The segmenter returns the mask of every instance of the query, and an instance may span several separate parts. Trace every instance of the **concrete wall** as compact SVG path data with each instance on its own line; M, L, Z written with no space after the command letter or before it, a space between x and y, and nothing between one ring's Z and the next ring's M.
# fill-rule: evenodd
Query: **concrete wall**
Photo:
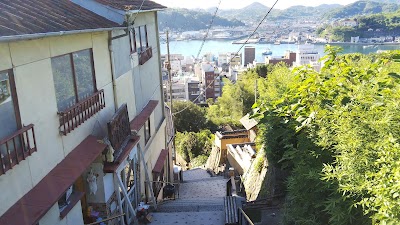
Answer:
M30 156L5 174L0 177L0 189L2 193L0 197L0 216L33 187L82 141L90 134L101 136L106 135L105 125L114 113L114 107L110 58L108 48L108 33L104 32L44 38L33 40L4 43L0 43L0 70L13 69L14 72L22 124L34 124L37 148L37 152ZM106 107L66 136L60 136L59 131L59 121L51 63L51 57L57 56L85 49L92 49L93 51L97 88L104 89ZM42 219L41 224L68 224L60 221L59 216L55 217L49 216ZM79 224L74 221L69 224Z

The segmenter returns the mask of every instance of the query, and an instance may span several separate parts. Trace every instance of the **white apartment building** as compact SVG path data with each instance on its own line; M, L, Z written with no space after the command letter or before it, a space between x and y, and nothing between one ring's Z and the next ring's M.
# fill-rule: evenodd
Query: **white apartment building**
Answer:
M171 139L166 127L167 121L163 102L159 48L157 11L166 7L147 0L143 5L104 0L44 0L14 1L0 0L0 12L5 19L0 20L0 116L0 225L81 225L116 216L109 224L135 224L136 209L140 201L144 201L156 206L157 200L162 194L162 186L152 184L173 180L172 169Z
M320 60L320 55L318 51L316 50L314 45L312 44L306 44L302 45L298 45L298 47L296 51L296 60L294 64L294 66L311 65L311 64L314 65L318 64L319 58Z

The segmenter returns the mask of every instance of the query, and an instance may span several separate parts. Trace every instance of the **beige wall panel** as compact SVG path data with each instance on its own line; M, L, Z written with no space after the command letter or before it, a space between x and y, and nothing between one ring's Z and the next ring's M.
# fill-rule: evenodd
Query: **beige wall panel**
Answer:
M15 70L16 85L22 123L26 125L30 124L34 124L35 133L37 148L37 153L28 158L31 170L33 184L35 185L53 168L64 158L62 146L58 128L59 124L53 80L51 69L51 64L49 59L45 59L37 62L17 67ZM35 71L34 75L31 71Z
M0 71L10 69L12 68L11 55L9 49L9 44L7 43L0 43Z
M135 117L136 113L135 99L134 94L132 76L132 70L116 79L116 87L117 103L119 108L122 104L127 103L128 110L129 114L129 119L131 120Z
M49 44L49 39L47 38L43 38L41 39L29 40L25 41L21 41L13 42L9 43L12 61L12 62L14 66L18 66L38 61L50 57Z
M0 188L1 192L0 197L0 215L4 214L7 210L33 187L30 174L29 162L25 160L21 162L12 169L8 171L4 174L0 176ZM38 153L33 153L34 155Z
M112 82L112 78L110 58L110 53L108 47L108 32L104 32L100 33L95 33L92 35L93 45L93 49L94 63L96 78L96 82L98 89L100 89Z
M84 225L82 211L81 202L78 202L68 214L65 219L66 219L67 225Z
M86 49L92 48L92 42L91 33L87 33L83 34L67 35L57 37L53 37L49 38L50 45L50 49L51 57L57 56L81 50Z
M155 165L156 162L161 151L161 150L166 148L165 143L165 127L166 125L165 120L156 134L153 133L152 135L153 139L152 138L148 144L148 147L146 151L145 152L145 158L146 162L151 162L152 165Z
M40 219L39 224L42 225L67 225L67 221L65 217L63 220L60 220L60 214L59 210L58 203L55 203L45 215ZM76 203L79 204L80 204L80 202Z

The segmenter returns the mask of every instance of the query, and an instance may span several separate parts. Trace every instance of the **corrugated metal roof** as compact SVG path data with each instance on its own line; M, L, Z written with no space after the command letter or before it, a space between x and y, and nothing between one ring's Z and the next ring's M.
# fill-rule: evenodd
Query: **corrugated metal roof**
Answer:
M248 130L249 130L256 126L257 124L258 126L258 121L256 119L252 118L251 119L249 114L246 115L240 119L240 121L244 127Z
M138 9L145 10L163 9L167 7L149 0L144 0L144 2L142 0L94 0L104 5L106 5L119 10L140 10ZM140 8L141 4L142 5L142 1L144 5Z
M119 27L120 25L94 13L68 0L0 0L0 37L5 36L10 36L30 34L80 30L96 29L105 28Z

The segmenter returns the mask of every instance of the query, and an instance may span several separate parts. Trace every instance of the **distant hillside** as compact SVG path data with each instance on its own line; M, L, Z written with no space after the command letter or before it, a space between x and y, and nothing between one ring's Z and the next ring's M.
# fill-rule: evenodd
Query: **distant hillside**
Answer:
M366 38L384 36L400 36L400 10L393 13L383 13L357 17L358 26L354 27L348 27L328 25L317 30L317 34L322 37L327 37L334 41L350 41L351 36L359 36L362 38Z
M394 12L400 9L400 5L391 3L382 3L382 1L378 2L374 1L368 1L364 0L362 1L358 1L348 5L339 8L334 10L326 15L325 19L331 19L346 18L353 17L359 15L364 15L382 13Z
M168 28L174 30L185 31L194 30L198 30L207 29L210 22L212 18L213 14L203 11L199 11L184 9L173 9L171 8L166 10L158 12L159 29L164 30ZM245 24L235 19L231 20L218 16L214 19L213 26L222 26L229 27L244 26Z
M326 14L331 11L338 8L342 7L342 5L338 4L325 4L318 6L314 7L300 6L293 6L288 8L284 10L277 10L272 13L271 12L271 17L275 18L276 19L294 19L303 17L307 17L322 18Z
M398 0L372 0L375 1L383 3L387 3L400 4L400 1Z
M253 3L243 8L239 9L219 10L218 15L224 18L233 19L237 19L244 22L249 23L259 22L262 18L268 11L270 8L260 3L256 2ZM211 9L207 10L210 11Z
M297 6L293 6L288 8L284 10L281 10L274 8L271 12L268 18L270 20L297 19L306 17L321 18L325 16L325 14L335 9L342 7L342 5L336 4L325 4L315 7ZM235 18L248 24L257 23L263 18L270 8L260 3L256 2L241 9L221 10L218 15L225 18L231 19ZM211 9L206 11L211 11Z

